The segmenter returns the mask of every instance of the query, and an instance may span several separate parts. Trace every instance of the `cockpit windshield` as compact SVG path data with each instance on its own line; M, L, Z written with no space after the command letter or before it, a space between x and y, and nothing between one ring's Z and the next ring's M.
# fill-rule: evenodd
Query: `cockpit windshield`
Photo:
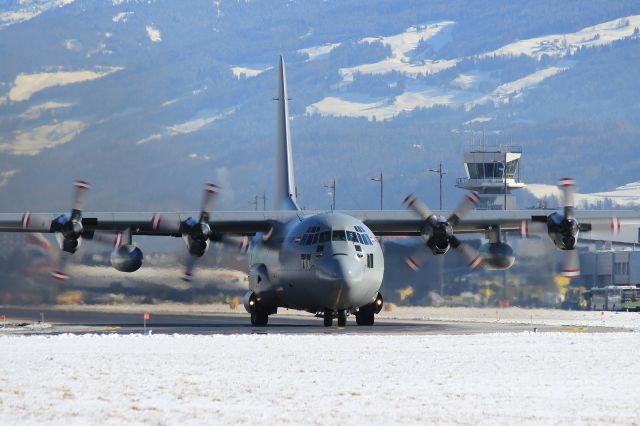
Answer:
M344 230L333 230L332 233L332 241L347 241L346 235Z

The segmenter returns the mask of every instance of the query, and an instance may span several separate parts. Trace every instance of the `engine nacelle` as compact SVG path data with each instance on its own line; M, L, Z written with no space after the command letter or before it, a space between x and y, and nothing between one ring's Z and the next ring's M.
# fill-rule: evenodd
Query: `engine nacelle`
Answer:
M112 266L117 270L123 272L128 272L128 273L136 271L141 267L143 259L143 253L135 244L125 244L115 249L111 252L110 259Z
M480 250L483 260L483 264L486 269L501 270L509 269L513 265L515 258L512 247L504 242L496 242L492 243L487 243L482 245L479 250Z
M249 288L252 290L256 290L268 287L269 281L268 272L265 264L255 264L250 267L248 276L249 282Z
M575 248L580 227L577 221L573 218L568 218L557 212L548 216L547 224L548 234L556 246L558 248L562 250L572 250Z

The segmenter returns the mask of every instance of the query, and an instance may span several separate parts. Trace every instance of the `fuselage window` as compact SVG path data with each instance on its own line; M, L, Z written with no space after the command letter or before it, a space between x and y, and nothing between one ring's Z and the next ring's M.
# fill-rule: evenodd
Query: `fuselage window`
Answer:
M353 242L358 243L357 235L355 232L351 231L346 231L347 237L348 240Z
M316 249L316 253L323 252L324 250L324 245L318 245Z
M327 242L331 240L331 231L325 231L319 234L319 242L322 243Z
M360 245L355 245L355 250L358 252L362 252L362 249Z
M335 241L346 241L346 235L344 230L335 230L333 231L332 232L332 240Z

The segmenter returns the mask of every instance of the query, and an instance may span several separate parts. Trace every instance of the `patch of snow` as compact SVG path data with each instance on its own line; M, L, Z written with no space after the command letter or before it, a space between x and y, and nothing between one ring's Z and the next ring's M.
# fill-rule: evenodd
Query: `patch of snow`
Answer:
M340 46L342 43L328 43L321 46L316 46L297 50L298 53L302 54L306 54L308 57L307 61L312 61L321 57L327 55L334 49Z
M69 40L65 40L64 45L65 48L70 51L77 52L81 51L83 49L83 45L82 44L79 40L75 39L67 39Z
M573 33L548 35L519 41L506 45L491 52L486 53L476 56L481 59L496 56L515 56L526 55L540 60L543 55L558 57L574 54L580 49L605 45L632 36L636 27L640 27L640 15L633 15L598 24L594 26L587 27Z
M6 187L8 184L10 180L18 171L19 170L13 169L12 170L8 170L0 172L0 188Z
M493 120L493 118L491 117L477 117L475 118L465 122L464 124L467 125L483 123Z
M415 50L422 41L430 40L455 23L450 20L436 23L409 27L404 33L383 37L368 37L361 39L359 43L372 43L379 42L391 48L391 56L376 63L366 64L339 69L344 83L352 82L356 74L387 74L395 71L413 78L422 75L433 74L454 67L460 59L446 60L413 60L409 57L409 53Z
M483 96L471 102L465 103L465 109L469 110L476 106L491 102L495 104L508 104L511 98L519 96L525 90L532 88L544 80L561 72L568 70L568 67L548 67L528 75L520 79L498 86L491 94Z
M146 27L146 31L148 36L150 40L151 41L155 43L160 42L162 41L161 34L160 30L159 30L151 25L147 25Z
M399 95L392 98L368 102L352 101L346 100L336 97L327 97L318 102L307 106L305 113L308 115L317 114L324 116L334 116L363 117L372 120L382 121L390 119L397 116L403 112L409 112L421 108L429 108L439 105L454 106L456 102L454 93L444 93L435 88L428 88L423 90L411 91L407 91Z
M75 2L75 0L51 0L37 1L21 0L17 2L18 9L8 11L0 13L0 29L1 29L30 20L51 9L69 5Z
M328 335L136 335L112 335L0 336L0 362L2 416L4 424L80 424L125 423L208 424L253 424L257 423L326 424L329 415L343 423L372 424L563 424L632 423L637 417L637 407L620 393L640 379L635 357L640 350L640 339L633 333L507 333L476 335L343 335L339 332ZM612 365L623 370L625 374L612 374Z
M162 134L153 134L149 136L144 138L137 141L136 144L140 145L155 141L160 140L164 137L163 136Z
M98 79L123 69L122 67L109 67L99 71L87 71L89 70L67 72L63 71L31 74L19 74L16 78L10 91L8 97L10 101L16 102L25 101L31 98L32 95L42 90L52 87L78 83Z
M199 130L211 123L219 120L229 115L228 113L224 114L224 113L207 117L199 118L182 123L167 127L168 132L170 136L175 136L177 135L191 133Z
M273 65L265 68L252 68L237 66L231 66L231 70L234 76L239 79L243 77L246 78L250 78L255 77L261 74L266 71L273 69Z
M140 145L160 140L166 137L171 137L195 132L204 128L208 125L214 122L222 119L230 115L235 113L235 109L230 109L221 113L195 118L186 122L167 126L162 133L154 134L137 141L136 144Z
M130 16L134 14L134 12L120 12L112 17L112 21L116 23L126 23Z
M478 75L466 74L460 74L453 80L449 83L453 86L460 89L469 89L473 87L477 83L478 79Z
M23 114L19 115L21 119L31 120L39 118L43 112L50 110L58 109L63 108L68 108L74 105L70 103L66 103L51 101L40 104L32 106L26 110Z
M14 132L14 141L0 143L0 152L7 152L13 155L20 156L35 156L45 149L50 149L56 146L70 142L88 126L81 121L64 121L57 123L37 127L27 131L20 131Z
M169 106L177 102L179 100L177 99L171 99L173 100L169 100L162 103L161 106L164 107Z
M634 182L622 186L610 191L591 193L575 193L575 200L577 206L585 206L602 204L609 200L615 206L625 207L640 206L640 182ZM528 192L534 197L538 199L550 198L561 199L561 192L557 186L544 184L527 184L524 190Z

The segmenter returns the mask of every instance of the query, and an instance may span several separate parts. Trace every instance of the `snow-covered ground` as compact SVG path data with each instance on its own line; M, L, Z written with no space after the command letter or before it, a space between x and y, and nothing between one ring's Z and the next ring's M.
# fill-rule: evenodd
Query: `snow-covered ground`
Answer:
M457 336L343 335L337 333L329 335L234 335L228 336L152 335L74 335L15 337L0 337L0 424L57 424L74 425L97 424L336 424L434 424L638 424L638 411L632 395L640 378L636 355L640 350L638 333L525 333Z
M494 51L478 55L478 58L483 58L497 56L515 56L524 55L533 57L539 60L544 55L560 57L575 53L581 48L587 48L606 45L619 40L632 36L640 25L640 15L633 15L605 22L594 26L586 27L574 33L554 34L517 41L504 46Z
M609 191L594 193L577 193L575 196L575 202L579 205L595 205L609 201L614 205L625 207L636 206L640 205L640 182L633 182ZM525 190L538 199L549 198L561 199L561 193L557 186L544 184L527 184Z

